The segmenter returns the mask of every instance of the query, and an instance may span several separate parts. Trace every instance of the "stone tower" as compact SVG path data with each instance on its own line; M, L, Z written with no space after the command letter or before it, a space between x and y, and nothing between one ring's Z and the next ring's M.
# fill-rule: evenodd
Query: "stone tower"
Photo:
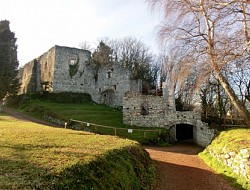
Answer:
M168 112L172 112L176 111L175 105L175 101L174 90L173 85L169 84L168 84L165 82L163 82L162 86L163 92L163 96L166 102L166 111Z

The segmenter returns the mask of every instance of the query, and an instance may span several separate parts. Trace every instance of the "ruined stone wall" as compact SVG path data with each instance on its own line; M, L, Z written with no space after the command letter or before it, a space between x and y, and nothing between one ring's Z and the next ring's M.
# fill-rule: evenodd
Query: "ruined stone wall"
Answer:
M158 96L143 95L139 93L127 93L123 100L123 123L130 125L134 125L148 127L162 127L166 128L170 130L170 138L172 142L176 140L176 124L186 124L194 126L193 131L193 137L195 142L199 145L205 147L210 143L214 136L216 131L209 129L208 125L202 122L200 114L196 112L185 112L173 111L172 106L168 106L169 104L168 97L166 96L162 97Z
M185 112L173 111L172 107L169 106L167 98L162 96L143 95L140 93L128 93L123 99L123 123L130 124L142 126L153 126L162 127L171 126L177 124L186 124L195 125L197 120L200 120L201 118L200 114L193 112ZM143 115L142 110L145 103L148 108L148 113Z
M88 71L86 68L90 61L90 57L91 53L88 51L75 48L63 47L59 46L55 46L55 58L54 73L53 88L53 92L86 92L85 87L84 81L86 80L86 76L88 76Z
M19 94L22 94L27 93L32 91L31 84L34 82L32 78L33 78L34 72L33 74L34 66L34 60L28 63L22 68L19 71L19 76L21 83L20 89L19 90Z
M164 127L165 120L166 106L166 102L164 98L160 96L154 96L150 95L146 96L139 93L128 93L123 99L123 123L131 125L144 126L151 127L155 126L160 127Z
M208 126L208 124L203 122L199 120L198 119L194 128L193 135L194 141L199 145L203 147L205 147L209 145L213 139L217 132L215 129L210 129Z
M21 86L19 92L19 94L30 93L39 92L43 90L42 82L49 82L51 87L47 90L52 91L52 85L54 73L54 64L55 50L56 49L52 48L50 50L39 57L33 60L26 64L20 69L19 73L19 77L21 81Z
M20 93L25 93L30 92L27 89L33 75L32 83L35 83L34 87L36 92L39 92L46 87L41 85L44 81L48 83L46 90L52 92L72 92L87 93L91 95L93 101L100 103L104 103L113 106L122 106L122 99L125 93L130 92L137 92L141 90L141 81L131 80L130 77L130 72L125 68L120 65L115 63L109 66L96 69L91 62L91 52L85 50L74 48L56 46L33 61L25 65L23 69L19 74L23 84Z
M37 63L37 75L39 76L36 81L37 83L37 87L41 87L41 88L37 88L38 93L41 89L42 88L42 90L45 90L52 92L53 90L54 71L55 59L55 49L54 47L36 59ZM45 86L40 85L45 82L46 82L48 83L47 88L48 89L45 89Z
M90 75L86 78L90 78L92 80L86 80L86 91L91 95L93 100L96 102L100 103L104 103L113 106L122 106L122 99L125 93L135 90L141 89L140 88L140 82L134 81L130 79L130 72L125 68L117 64L113 64L112 66L106 67L101 67L98 71L97 76L98 76L96 80L94 79L93 72L94 71L89 68L89 73Z

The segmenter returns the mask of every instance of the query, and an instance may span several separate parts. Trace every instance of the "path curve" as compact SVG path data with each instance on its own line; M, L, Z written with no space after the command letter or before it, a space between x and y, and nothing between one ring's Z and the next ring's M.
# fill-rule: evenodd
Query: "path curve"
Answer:
M176 145L168 147L144 147L148 151L156 166L157 172L157 178L155 190L233 190L233 188L219 175L211 169L204 163L202 159L198 157L198 153L204 149L188 141L185 142L176 144Z
M3 108L3 112L15 118L20 120L33 122L36 123L45 125L55 127L59 127L61 126L52 123L40 120L33 117L31 117L27 115L23 114L19 112L14 109L10 108L4 106Z

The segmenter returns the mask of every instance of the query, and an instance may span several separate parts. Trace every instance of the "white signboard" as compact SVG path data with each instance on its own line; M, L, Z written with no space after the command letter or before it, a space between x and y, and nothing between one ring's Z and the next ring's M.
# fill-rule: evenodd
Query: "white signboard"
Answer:
M128 129L128 133L133 133L133 129Z

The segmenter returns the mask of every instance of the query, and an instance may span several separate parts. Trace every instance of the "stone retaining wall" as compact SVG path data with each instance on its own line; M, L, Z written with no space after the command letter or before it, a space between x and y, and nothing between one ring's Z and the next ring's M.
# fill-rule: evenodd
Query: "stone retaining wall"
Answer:
M247 148L239 150L238 152L227 150L225 148L219 153L218 153L211 148L207 151L209 151L210 155L217 159L219 161L223 163L227 166L233 169L234 172L239 175L244 177L248 180L250 180L250 149L247 149Z

